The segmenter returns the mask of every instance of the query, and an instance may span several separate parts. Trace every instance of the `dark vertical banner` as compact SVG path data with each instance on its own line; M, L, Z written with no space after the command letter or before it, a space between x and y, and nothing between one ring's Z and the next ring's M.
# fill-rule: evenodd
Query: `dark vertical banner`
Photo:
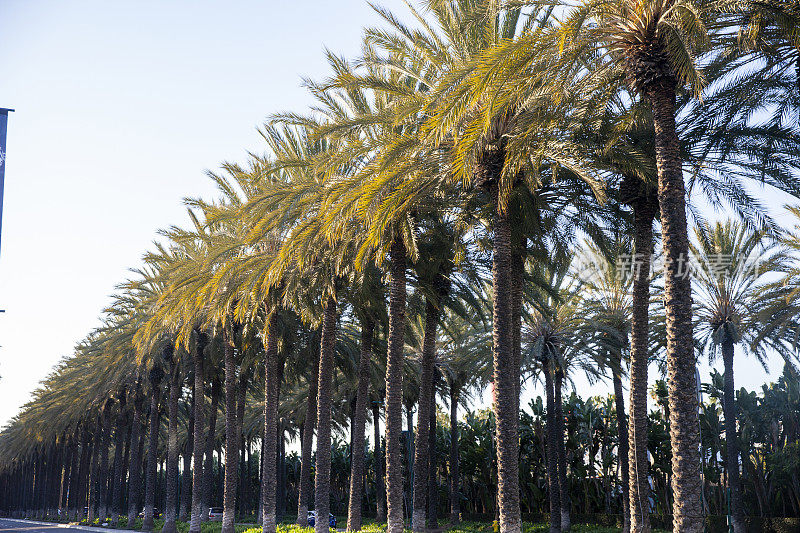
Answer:
M12 109L0 108L0 245L2 241L2 221L3 207L4 183L6 156L6 146L8 113L15 111Z

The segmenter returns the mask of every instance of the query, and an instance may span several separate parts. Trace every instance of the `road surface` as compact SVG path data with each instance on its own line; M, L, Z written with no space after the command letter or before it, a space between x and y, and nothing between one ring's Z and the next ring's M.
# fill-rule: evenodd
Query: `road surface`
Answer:
M103 528L43 522L22 520L14 519L0 518L0 533L12 532L29 533L67 533L72 530L87 532L96 532L100 531L104 533L110 528ZM112 530L116 533L123 533L128 530Z

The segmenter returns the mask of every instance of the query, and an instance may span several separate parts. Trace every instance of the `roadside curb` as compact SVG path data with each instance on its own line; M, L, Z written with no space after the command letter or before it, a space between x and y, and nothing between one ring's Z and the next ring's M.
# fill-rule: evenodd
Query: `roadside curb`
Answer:
M96 532L104 532L113 531L121 533L141 533L140 531L132 530L118 529L89 526L85 526L77 524L67 523L38 521L22 519L6 518L2 518L1 520L9 521L26 524L45 525L47 526Z

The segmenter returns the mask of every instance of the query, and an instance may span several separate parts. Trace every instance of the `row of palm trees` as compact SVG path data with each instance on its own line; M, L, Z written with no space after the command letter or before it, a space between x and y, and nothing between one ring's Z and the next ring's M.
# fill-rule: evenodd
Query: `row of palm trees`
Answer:
M341 322L359 328L352 427L358 448L366 419L369 367L376 352L386 349L384 380L386 516L390 533L401 533L404 523L401 441L410 284L421 311L417 431L414 434L412 529L424 529L429 432L438 337L444 333L449 315L491 324L491 382L497 456L497 509L502 533L520 533L519 400L523 367L543 377L552 406L568 374L567 357L604 352L612 362L603 368L612 375L622 403L621 345L608 323L578 344L563 342L564 331L581 329L571 320L574 277L564 271L578 240L587 238L602 257L635 253L635 276L619 291L630 300L629 517L631 530L647 531L647 370L651 327L658 327L668 381L674 525L677 531L695 532L703 528L692 274L687 213L701 220L700 203L729 207L743 222L742 229L700 227L697 249L724 245L715 235L746 235L758 251L782 232L752 189L763 184L797 197L798 12L789 1L590 0L578 3L429 0L400 17L377 7L384 25L365 29L361 58L347 60L327 53L331 71L329 78L305 83L317 103L308 112L275 115L262 128L266 155L252 155L246 166L226 163L221 174L209 174L219 188L219 198L188 200L190 227L164 230L134 278L121 285L102 325L54 379L99 360L112 378L83 382L84 400L67 423L43 428L34 422L16 434L72 450L78 427L86 436L73 463L88 474L88 502L102 489L104 455L113 436L113 515L120 514L128 427L132 437L144 400L137 409L136 390L150 397L146 484L153 478L162 379L168 420L166 531L175 531L180 455L177 431L180 399L192 382L191 532L199 532L208 430L218 410L205 411L207 376L222 368L210 397L224 400L225 460L236 461L242 448L243 405L249 402L241 380L263 380L262 520L265 533L275 531L277 433L286 376L303 359L316 390L306 397L298 519L305 517L310 494L312 435L316 434L314 505L318 516L327 516L330 492L330 448ZM769 304L754 314L751 338L743 335L740 296L761 292L762 279L729 288L729 277L698 275L729 307L710 311L707 347L721 351L733 391L732 348L744 340L760 355L765 348L792 358L795 301L788 264L787 283L771 286ZM652 321L650 259L657 239L652 223L658 219L663 267L660 300ZM223 532L233 532L238 468L225 468ZM563 503L556 500L555 479L563 477L563 458L551 456L551 510L554 518ZM362 449L354 449L351 498L361 494ZM348 529L359 530L361 509L356 498L349 509ZM46 389L28 411L57 404ZM730 478L736 530L741 530L734 475ZM552 416L552 451L557 445L561 417ZM145 501L145 526L151 526L154 502ZM552 521L551 530L568 528L568 519ZM99 454L88 455L91 440L101 442ZM736 412L726 411L731 431Z
M756 516L800 516L796 488L796 449L800 442L800 410L798 380L788 365L777 383L762 387L761 394L737 390L739 430L736 439L742 458L742 490L745 513ZM563 446L567 468L566 485L572 517L602 519L610 513L622 514L624 503L622 465L625 424L620 425L614 395L584 399L573 393L562 402L566 433ZM468 519L491 519L494 515L496 473L494 455L492 436L494 428L491 410L469 411L454 425L440 409L431 446L431 501L427 518L429 527L436 527L438 517L463 514ZM727 446L722 414L723 376L713 371L709 383L704 383L700 414L704 489L707 514L722 515L727 514L727 463L722 459ZM528 520L538 518L549 502L545 403L540 396L521 408L520 417L522 514ZM653 487L649 495L651 509L659 526L671 507L669 486L670 452L666 383L660 381L649 391L658 409L650 413L648 423L648 451L652 459L648 474ZM332 444L331 485L331 513L346 515L348 509L352 443L346 442L351 433L344 422ZM297 452L287 453L284 445L278 456L277 516L285 516L287 508L296 509L302 460ZM238 521L252 520L258 495L259 453L247 444L240 465L240 486L237 495ZM34 507L33 492L8 483L9 471L0 476L1 513L17 509L35 510L27 516L54 516L55 508ZM362 508L367 516L376 516L381 453L373 447L364 456L366 466ZM157 437L162 444L158 451L155 499L162 508L166 486L165 464L167 428L163 421ZM219 432L212 447L217 450L218 467L205 472L212 477L212 502L221 501L221 489L224 476L221 447L223 440ZM453 376L454 367L443 350L436 367L442 378L436 394L449 399L451 390L445 377ZM188 402L181 410L178 439L182 448L189 440ZM66 490L39 496L43 502L53 497L66 512L70 472L64 471ZM284 414L281 421L283 440L298 433L298 425ZM343 412L336 418L347 419L350 391L337 403ZM247 425L259 417L257 404L246 409ZM186 492L180 488L181 508L179 518L186 519ZM410 366L406 379L413 383L419 372ZM140 503L142 495L131 491L125 496ZM301 395L307 394L307 383L295 383ZM287 414L294 404L287 400L280 410ZM245 440L252 442L257 435L245 431ZM83 513L75 508L68 510L70 518ZM407 407L413 408L414 398L404 400ZM413 459L407 456L403 464L406 470ZM133 483L133 469L127 479Z

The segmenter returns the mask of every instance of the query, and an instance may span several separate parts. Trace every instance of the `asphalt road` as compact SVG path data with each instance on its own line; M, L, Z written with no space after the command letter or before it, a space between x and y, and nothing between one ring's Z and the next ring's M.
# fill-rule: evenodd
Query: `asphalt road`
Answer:
M0 533L11 532L40 533L67 533L72 530L90 532L95 532L101 529L94 527L85 527L73 525L57 524L47 524L40 522L30 522L21 520L0 518ZM115 530L115 533L120 533L122 530ZM107 528L100 531L107 531Z

